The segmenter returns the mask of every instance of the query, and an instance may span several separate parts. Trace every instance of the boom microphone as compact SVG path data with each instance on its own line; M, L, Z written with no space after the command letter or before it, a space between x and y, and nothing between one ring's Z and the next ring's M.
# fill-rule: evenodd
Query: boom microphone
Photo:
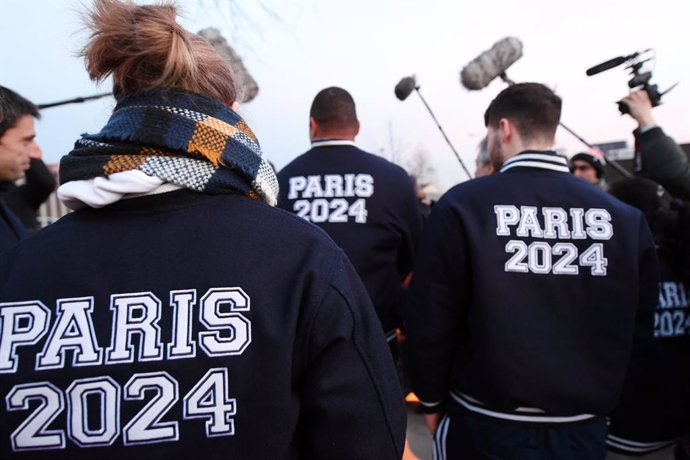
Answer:
M238 102L246 103L251 101L257 96L259 88L257 83L248 71L239 56L235 51L227 42L218 29L214 28L207 28L200 31L198 34L207 40L213 47L229 64L237 81L238 93Z
M505 77L505 71L516 61L522 57L522 44L520 40L514 37L505 37L493 45L491 49L485 51L463 68L460 74L460 79L463 86L470 90L479 90L489 85L490 82L499 76Z
M395 87L395 95L399 100L404 101L412 92L417 87L415 75L406 77L402 78L399 83Z
M464 87L470 90L480 90L489 85L492 80L500 76L505 83L511 85L516 84L506 76L505 71L516 61L522 57L522 44L520 40L514 37L505 37L493 45L491 49L484 52L464 67L461 72L461 82ZM633 59L642 53L635 53L629 56L614 58L588 70L586 75L591 75L619 65L628 60ZM558 124L565 129L591 149L593 145L589 143L562 122ZM610 159L609 163L625 177L631 177L629 173L614 161Z
M402 78L395 88L395 94L398 99L402 101L406 99L413 91L416 91L446 141L455 155L461 166L470 180L472 177L459 155L457 151L452 144L434 114L430 107L420 92L420 86L416 84L416 76L412 75L407 77Z
M615 67L625 62L628 58L621 56L614 58L592 67L586 70L586 76L592 76Z
M586 76L592 76L615 67L635 58L641 54L651 50L650 49L640 52L636 52L630 55L626 56L621 56L611 59L600 64L594 66L586 70Z

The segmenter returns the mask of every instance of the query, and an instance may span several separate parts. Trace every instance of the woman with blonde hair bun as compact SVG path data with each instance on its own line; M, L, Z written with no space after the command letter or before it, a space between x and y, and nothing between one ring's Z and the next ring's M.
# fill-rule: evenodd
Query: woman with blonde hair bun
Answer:
M98 82L112 75L117 104L108 123L97 134L84 134L61 162L59 197L75 211L0 255L0 459L221 459L393 459L401 457L405 430L405 414L395 369L370 300L346 256L323 232L300 218L275 208L278 191L275 175L251 129L232 108L238 96L230 67L204 39L183 29L176 21L176 7L170 3L142 6L126 0L96 0L85 18L92 35L82 51L90 77Z

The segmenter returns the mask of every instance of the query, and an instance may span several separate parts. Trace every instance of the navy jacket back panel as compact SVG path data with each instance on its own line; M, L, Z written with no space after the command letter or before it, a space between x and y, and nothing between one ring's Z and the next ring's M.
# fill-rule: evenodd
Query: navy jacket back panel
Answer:
M280 189L279 206L314 223L326 231L348 256L368 291L386 332L400 325L400 303L403 279L412 270L414 246L421 230L421 216L418 210L416 196L411 180L402 168L381 158L363 151L353 146L324 146L313 148L293 161L279 172Z
M24 226L17 217L4 203L0 202L0 253L13 245L18 241L26 237L28 233Z
M617 404L635 337L642 343L651 339L652 311L656 302L656 258L652 239L642 213L567 173L520 166L499 174L463 183L448 191L433 209L420 244L419 260L411 286L409 316L409 342L413 388L423 401L437 403L446 399L450 390L474 397L494 411L512 412L521 407L537 408L551 415L606 414ZM547 212L553 225L544 225Z
M211 196L185 190L122 201L99 210L85 209L69 215L14 247L0 262L0 313L4 319L0 371L0 458L104 459L233 458L399 458L404 437L405 416L397 379L375 312L351 265L326 234L290 214L253 199L231 195ZM36 433L22 425L48 395L52 404L41 415L55 415ZM86 337L91 322L93 347L77 337ZM156 408L144 406L159 398Z

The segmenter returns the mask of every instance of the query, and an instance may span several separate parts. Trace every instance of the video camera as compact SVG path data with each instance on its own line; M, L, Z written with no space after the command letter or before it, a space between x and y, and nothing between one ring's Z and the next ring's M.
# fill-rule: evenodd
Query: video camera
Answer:
M659 91L657 85L649 83L652 77L652 71L643 71L643 67L645 63L656 58L653 54L651 56L648 54L654 50L649 49L626 56L619 56L587 69L586 74L590 76L594 75L626 63L626 68L630 70L632 77L628 82L629 89L640 89L645 90L648 94L653 108L661 104L661 97L675 87L677 83L673 85L664 92ZM618 105L619 111L623 114L629 113L629 107L623 101L618 101Z

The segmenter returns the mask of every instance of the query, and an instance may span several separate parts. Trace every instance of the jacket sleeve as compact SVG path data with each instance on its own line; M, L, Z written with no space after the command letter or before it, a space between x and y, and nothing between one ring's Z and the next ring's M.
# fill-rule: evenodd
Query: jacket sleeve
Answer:
M670 137L665 134L661 128L656 127L642 133L637 129L634 133L641 158L641 173L664 186L674 197L690 200L690 166L687 156L679 145Z
M444 402L448 394L451 364L455 357L466 319L471 282L466 238L460 220L449 207L444 206L443 200L434 207L426 224L420 241L415 268L406 305L406 319L408 366L412 387L427 412L439 412L443 410Z
M306 356L307 366L301 389L303 400L301 422L304 428L306 449L302 458L317 459L401 459L405 436L406 418L402 394L392 358L373 307L366 292L349 261L342 254L310 327Z

